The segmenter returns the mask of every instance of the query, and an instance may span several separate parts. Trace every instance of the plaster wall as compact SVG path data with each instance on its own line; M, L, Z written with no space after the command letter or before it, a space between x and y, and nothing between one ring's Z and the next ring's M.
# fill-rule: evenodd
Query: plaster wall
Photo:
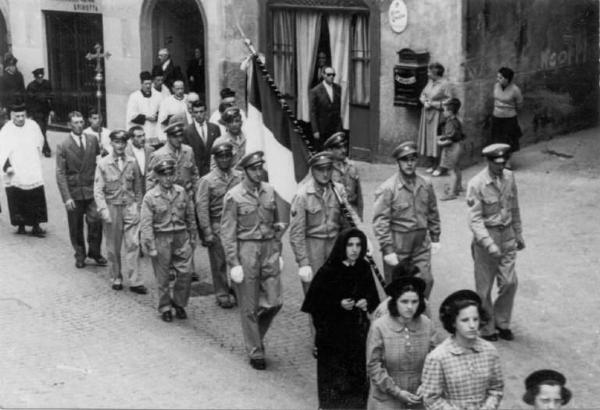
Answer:
M390 27L388 15L391 0L381 0L380 4L381 18L380 116L380 130L378 151L383 160L399 142L406 140L416 140L421 108L398 107L393 105L394 93L393 69L398 62L397 51L407 48L417 51L429 51L431 61L440 62L445 68L445 76L451 81L458 84L457 90L458 96L462 100L462 90L459 83L462 79L461 63L463 58L462 49L462 0L405 0L408 13L408 25L403 33L394 33Z

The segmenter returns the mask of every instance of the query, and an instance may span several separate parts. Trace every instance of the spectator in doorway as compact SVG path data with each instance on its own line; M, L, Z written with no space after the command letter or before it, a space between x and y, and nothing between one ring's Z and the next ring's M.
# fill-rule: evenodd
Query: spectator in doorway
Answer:
M324 77L324 70L328 63L328 61L327 54L323 51L319 51L318 55L317 56L317 63L316 67L315 74L312 86L315 86L322 81L323 81Z
M422 92L420 96L420 101L423 106L421 113L420 123L418 137L419 154L427 157L430 166L426 172L431 173L435 176L441 175L441 170L437 169L440 152L437 144L438 128L442 118L443 102L452 97L452 92L450 83L443 78L445 67L439 63L435 62L428 65L428 74L429 80Z
M0 76L0 108L6 111L12 104L19 104L24 101L25 93L25 88L23 76L16 66L18 60L11 53L7 53L4 58L4 72L2 76Z
M519 140L522 134L517 117L518 110L522 107L523 101L523 97L520 89L512 81L514 77L514 71L507 67L502 67L498 70L497 77L497 81L494 86L493 94L494 100L494 106L491 124L491 139L490 144L497 143L502 143L510 145L511 153L520 150L520 145ZM510 169L512 168L510 161L505 164L505 168Z
M164 84L170 89L172 89L175 82L179 80L184 81L184 77L179 66L176 66L172 60L168 48L163 48L158 51L158 57L159 63L157 66L161 68L163 72L163 76Z
M26 90L27 100L27 111L39 126L44 138L44 143L42 151L45 157L51 157L51 150L48 143L46 134L48 121L49 117L55 116L51 106L52 88L50 82L44 78L44 68L37 68L32 72L35 80L29 83Z
M319 150L323 143L334 133L342 130L341 107L341 88L339 84L334 83L335 71L332 67L326 66L323 71L324 73L323 81L310 90L309 102L310 104L310 120L314 139Z
M201 49L196 47L194 50L194 57L189 61L188 65L187 72L189 87L190 91L196 92L200 95L204 95L205 89L205 67Z
M154 66L152 70L152 93L158 93L162 96L161 100L171 95L171 91L164 83L164 74L162 68L159 66Z

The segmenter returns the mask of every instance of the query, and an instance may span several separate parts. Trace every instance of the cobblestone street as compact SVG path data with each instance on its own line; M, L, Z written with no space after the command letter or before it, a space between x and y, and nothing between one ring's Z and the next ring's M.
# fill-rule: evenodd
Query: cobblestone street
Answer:
M10 226L4 191L0 194L2 209L0 220L0 325L2 329L0 407L246 408L316 408L316 361L312 358L307 316L299 311L303 295L286 235L284 239L284 306L274 322L266 341L268 371L259 373L248 366L243 347L238 309L224 310L217 307L213 295L198 295L190 299L189 320L164 324L157 315L153 273L148 258L142 258L142 269L151 293L143 296L110 290L107 268L89 265L83 270L76 269L69 241L65 209L60 200L54 176L55 158L43 160L49 216L46 239L15 235L16 229ZM514 156L526 247L517 257L519 284L513 321L514 342L496 342L501 355L506 385L502 409L522 408L523 380L534 369L550 367L564 371L574 397L568 408L598 408L596 397L600 376L600 324L591 313L600 310L597 279L600 239L598 204L600 200L599 129L592 129L527 147ZM441 251L433 257L434 288L431 301L436 320L439 303L450 291L474 287L469 231L464 196L457 201L439 203L442 222ZM361 163L368 237L375 243L370 226L373 193L377 185L397 170L393 165ZM199 247L195 259L203 281L210 281L206 251ZM463 184L484 166L480 163L464 171ZM49 133L53 148L65 134ZM445 178L435 179L437 193L442 191Z

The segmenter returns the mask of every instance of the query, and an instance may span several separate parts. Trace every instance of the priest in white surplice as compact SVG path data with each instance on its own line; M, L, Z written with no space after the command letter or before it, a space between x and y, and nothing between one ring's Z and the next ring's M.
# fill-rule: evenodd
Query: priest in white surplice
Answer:
M161 130L159 137L161 142L165 142L167 138L164 129L170 124L177 122L182 122L184 126L188 124L187 115L188 109L186 96L184 93L184 86L183 81L178 80L174 82L172 89L173 95L167 97L162 100L159 108L158 119L158 123L160 124Z
M41 152L44 141L43 135L40 128L36 122L26 118L26 110L23 104L10 106L11 120L6 123L0 131L0 165L3 175L3 180L6 192L11 225L18 227L17 234L26 234L25 226L32 226L31 234L38 237L45 237L45 232L38 224L47 222L47 210L42 172L41 157Z
M162 97L159 93L152 93L152 75L147 71L142 71L140 75L141 88L132 93L129 97L126 113L127 127L128 129L135 125L143 126L146 137L150 144L157 142L158 135L157 125L159 109Z

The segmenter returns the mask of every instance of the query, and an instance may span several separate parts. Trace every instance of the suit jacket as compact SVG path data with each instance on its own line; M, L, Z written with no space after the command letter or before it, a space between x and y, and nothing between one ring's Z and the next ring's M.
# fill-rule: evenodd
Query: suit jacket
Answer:
M310 90L310 120L313 133L318 131L322 142L334 133L342 130L341 109L341 87L337 84L332 84L334 100L331 101L322 82Z
M78 200L82 200L93 199L94 195L93 190L96 165L96 158L100 155L101 151L98 141L94 136L83 134L85 141L85 151L82 156L81 150L70 134L62 141L58 145L56 151L56 172L57 184L64 203L69 199Z
M149 166L150 162L150 158L153 152L154 152L154 148L150 146L146 145L144 146L145 158L145 164L140 164L137 160L137 158L134 153L130 142L125 149L125 154L134 158L135 160L143 180L142 187L142 191L144 195L146 191L145 186L145 178L148 173Z
M176 66L171 59L166 69L163 74L164 84L168 87L171 92L173 84L176 80L181 80L185 82L184 76L179 66ZM162 64L157 64L158 67L162 68Z
M208 134L206 137L207 141L206 145L197 131L194 123L190 124L184 129L183 138L183 143L184 143L192 147L194 153L194 157L197 168L198 168L200 177L206 174L210 171L210 167L211 149L215 140L221 135L220 129L218 125L206 121Z

